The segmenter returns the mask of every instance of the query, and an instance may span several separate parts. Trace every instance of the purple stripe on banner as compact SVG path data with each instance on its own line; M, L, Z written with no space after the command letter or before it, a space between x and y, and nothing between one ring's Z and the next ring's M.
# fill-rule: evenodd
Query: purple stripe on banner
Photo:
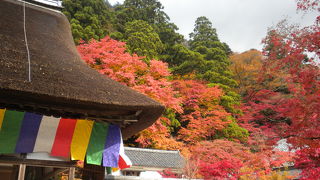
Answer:
M37 136L37 135L42 118L42 115L31 113L26 112L24 116L24 118L22 124L18 141L16 147L15 152L18 153L32 153L35 143Z
M119 155L121 138L120 137L120 129L118 126L114 125L110 125L109 128L108 134L106 140L105 148L103 152L103 166L108 167L118 167Z

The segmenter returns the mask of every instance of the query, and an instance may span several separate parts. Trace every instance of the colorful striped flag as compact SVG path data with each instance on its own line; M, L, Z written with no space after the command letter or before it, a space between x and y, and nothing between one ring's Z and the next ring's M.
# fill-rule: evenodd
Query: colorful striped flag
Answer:
M43 116L38 132L33 152L45 152L50 153L53 145L57 129L59 124L60 118L51 117L47 116Z
M42 115L31 113L26 112L23 120L19 137L15 150L16 153L32 153L34 148L34 147L38 132L40 123L41 123Z
M92 129L93 125L93 121L83 120L77 120L76 126L74 132L71 144L71 159L74 160L79 160L84 161L86 152L89 142Z
M109 129L108 134L106 140L105 148L103 152L103 166L108 167L118 167L119 156L120 144L121 139L120 136L120 129L118 126L114 125L109 125Z
M89 144L87 150L86 162L89 164L100 165L101 165L102 159L102 155L105 145L106 139L108 132L109 124L105 123L103 123L95 122L93 126Z
M70 151L72 160L84 160L86 155L87 164L101 165L103 159L103 165L109 167L118 167L121 169L130 167L132 164L129 158L125 155L120 128L115 125L110 125L107 123L102 123L85 120L67 119L62 118L62 119L40 115L32 113L27 113L2 109L0 109L0 153L21 153L44 152L48 152L53 156L70 157Z
M51 153L52 157L53 156L67 157L66 158L70 157L70 147L74 131L77 120L73 119L66 119L62 118L59 123L55 138L52 148Z
M0 132L0 153L14 153L15 151L16 144L19 137L21 125L23 120L24 114L24 112L20 112L16 111L6 110L2 124L2 128Z
M5 109L0 109L0 129L1 131L2 124L4 117L5 113Z

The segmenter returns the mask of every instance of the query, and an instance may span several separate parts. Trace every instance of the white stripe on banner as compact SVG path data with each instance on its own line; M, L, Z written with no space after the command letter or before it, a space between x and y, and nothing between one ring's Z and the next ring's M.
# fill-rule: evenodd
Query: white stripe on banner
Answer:
M121 141L120 143L120 147L119 154L120 158L118 163L118 167L121 169L123 169L128 168L132 166L132 162L126 154L125 154L123 141L122 136L122 134L120 134Z
M34 151L32 152L46 152L50 153L55 139L57 128L59 124L60 120L60 118L50 117L47 116L43 116L43 118L41 122L37 137L35 144Z

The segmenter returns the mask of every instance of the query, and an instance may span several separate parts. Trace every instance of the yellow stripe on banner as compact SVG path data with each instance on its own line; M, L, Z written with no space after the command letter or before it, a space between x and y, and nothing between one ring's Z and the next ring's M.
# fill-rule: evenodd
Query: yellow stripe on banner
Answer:
M5 113L5 109L0 109L0 131L2 126L2 125Z
M115 172L119 170L119 168L116 168L112 167L112 172Z
M76 126L74 132L71 145L71 159L74 160L80 160L84 161L85 156L86 152L89 142L92 129L93 125L93 121L83 120L77 120Z

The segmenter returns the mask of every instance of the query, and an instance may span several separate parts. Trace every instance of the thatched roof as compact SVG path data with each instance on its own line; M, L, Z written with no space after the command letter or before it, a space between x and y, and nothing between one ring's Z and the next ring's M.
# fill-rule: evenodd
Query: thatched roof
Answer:
M0 99L0 107L16 110L21 110L49 115L60 116L70 118L84 118L115 122L119 122L123 127L123 136L128 137L149 126L160 116L164 109L162 105L155 101L100 74L86 65L79 55L75 47L72 37L68 20L62 13L33 5L26 4L26 29L31 58L31 71L32 81L28 82L28 63L26 47L24 38L23 19L23 5L20 1L0 0ZM122 120L128 120L124 124Z

